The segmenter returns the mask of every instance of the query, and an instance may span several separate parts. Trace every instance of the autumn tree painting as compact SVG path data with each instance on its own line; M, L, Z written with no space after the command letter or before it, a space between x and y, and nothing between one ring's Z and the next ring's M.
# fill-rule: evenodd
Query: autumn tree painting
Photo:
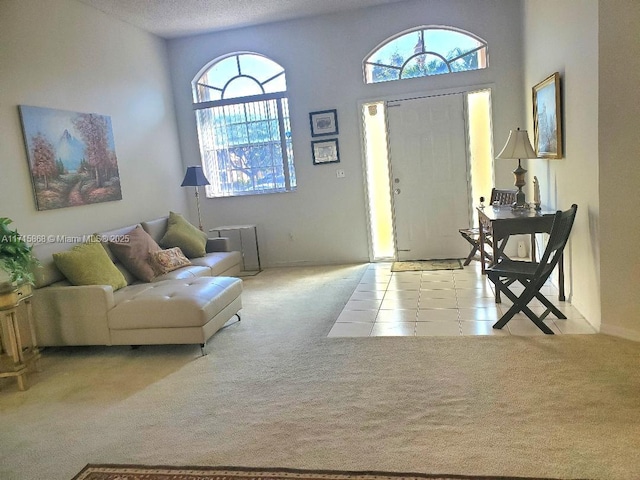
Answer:
M58 175L58 170L53 145L40 133L33 138L33 150L32 154L33 160L32 169L32 174L40 179L44 182L44 188L48 190L49 180Z
M122 198L117 160L110 117L91 113L80 113L37 107L19 106L34 191L38 210L45 210L118 200Z

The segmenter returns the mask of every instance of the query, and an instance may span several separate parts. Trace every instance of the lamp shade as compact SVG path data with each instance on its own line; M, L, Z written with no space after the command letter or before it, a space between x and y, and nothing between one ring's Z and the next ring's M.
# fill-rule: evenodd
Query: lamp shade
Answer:
M202 170L202 166L188 166L187 170L181 186L196 186L209 185L210 183L205 176Z
M496 158L501 159L527 159L538 158L531 144L526 130L520 130L519 128L516 130L511 130L507 141L501 152L500 152Z

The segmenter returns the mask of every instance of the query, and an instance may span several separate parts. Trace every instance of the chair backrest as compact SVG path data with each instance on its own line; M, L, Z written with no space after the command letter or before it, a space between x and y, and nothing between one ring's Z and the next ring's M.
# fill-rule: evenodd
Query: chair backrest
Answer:
M555 267L561 256L569 238L575 218L577 210L577 205L573 204L570 209L563 212L559 211L556 212L546 247L539 264L538 270L536 273L536 277L546 274L548 275Z
M516 195L519 190L509 190L492 188L491 195L490 205L497 201L498 201L500 205L508 205L512 204L516 202Z

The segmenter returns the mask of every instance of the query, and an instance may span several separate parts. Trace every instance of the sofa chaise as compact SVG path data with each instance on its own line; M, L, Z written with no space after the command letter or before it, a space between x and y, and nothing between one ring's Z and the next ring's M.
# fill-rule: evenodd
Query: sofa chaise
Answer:
M38 346L105 345L199 344L203 347L209 338L234 316L240 318L242 282L237 276L240 272L241 252L230 251L228 238L208 238L179 215L172 212L169 216L92 235L85 238L61 238L62 242L48 242L34 246L33 252L42 264L37 273L32 302L33 314ZM170 232L176 233L176 224L189 232L182 249L178 246L185 238L168 238ZM190 243L195 237L201 252L194 252Z

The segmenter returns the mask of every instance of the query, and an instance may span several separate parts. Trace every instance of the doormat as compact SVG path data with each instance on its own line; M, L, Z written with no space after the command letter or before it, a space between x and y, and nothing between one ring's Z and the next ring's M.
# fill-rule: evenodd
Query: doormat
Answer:
M554 480L548 478L463 475L380 472L373 471L369 472L334 471L328 470L303 470L284 468L201 467L149 466L119 465L88 465L72 480L226 480L427 480L518 480Z
M453 270L463 269L462 261L459 259L444 259L442 260L426 260L410 261L394 262L391 269L392 272L421 271Z

